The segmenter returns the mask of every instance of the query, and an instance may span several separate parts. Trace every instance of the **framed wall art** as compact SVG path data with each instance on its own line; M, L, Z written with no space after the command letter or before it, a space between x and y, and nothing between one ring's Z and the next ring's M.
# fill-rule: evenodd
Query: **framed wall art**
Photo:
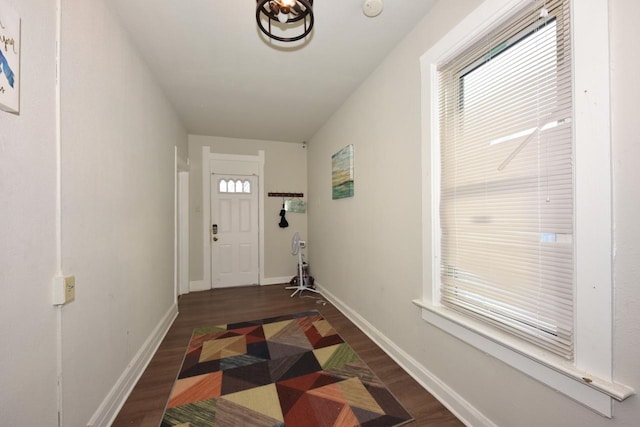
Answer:
M332 199L340 199L354 196L354 148L351 143L336 153L332 155Z
M21 23L19 15L9 6L5 2L0 2L0 109L15 114L19 113L20 89L20 39Z

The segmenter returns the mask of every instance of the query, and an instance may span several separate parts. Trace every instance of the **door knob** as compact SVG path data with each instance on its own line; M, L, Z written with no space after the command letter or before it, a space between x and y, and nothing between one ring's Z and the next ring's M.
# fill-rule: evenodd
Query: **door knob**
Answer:
M213 237L213 241L216 242L218 241L218 237Z

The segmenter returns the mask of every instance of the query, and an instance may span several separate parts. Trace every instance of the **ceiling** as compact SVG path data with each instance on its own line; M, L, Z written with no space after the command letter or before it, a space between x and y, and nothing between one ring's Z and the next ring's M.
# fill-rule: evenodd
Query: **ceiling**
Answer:
M291 142L308 141L355 89L431 8L436 0L385 0L384 11L377 18L367 18L362 11L364 0L314 0L315 26L306 41L290 43L272 42L257 29L255 17L256 0L109 0L190 134L194 134Z

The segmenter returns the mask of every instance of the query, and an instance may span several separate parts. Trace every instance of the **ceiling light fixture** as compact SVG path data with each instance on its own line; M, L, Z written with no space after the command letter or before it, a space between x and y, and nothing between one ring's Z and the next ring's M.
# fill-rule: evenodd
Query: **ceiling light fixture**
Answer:
M313 0L256 0L257 4L256 11L256 19L258 26L262 32L271 38L283 42L291 42L299 40L305 37L311 32L314 22L314 16L312 8L313 4ZM286 30L301 30L299 34L287 37ZM267 25L265 28L265 19L266 18ZM272 27L272 21L274 21L274 25Z

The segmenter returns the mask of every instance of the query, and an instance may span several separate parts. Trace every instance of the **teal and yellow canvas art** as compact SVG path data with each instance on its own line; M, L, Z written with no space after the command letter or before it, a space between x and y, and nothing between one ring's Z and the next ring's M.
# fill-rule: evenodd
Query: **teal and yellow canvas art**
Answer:
M332 199L340 199L354 196L354 149L351 143L336 153L332 155Z

